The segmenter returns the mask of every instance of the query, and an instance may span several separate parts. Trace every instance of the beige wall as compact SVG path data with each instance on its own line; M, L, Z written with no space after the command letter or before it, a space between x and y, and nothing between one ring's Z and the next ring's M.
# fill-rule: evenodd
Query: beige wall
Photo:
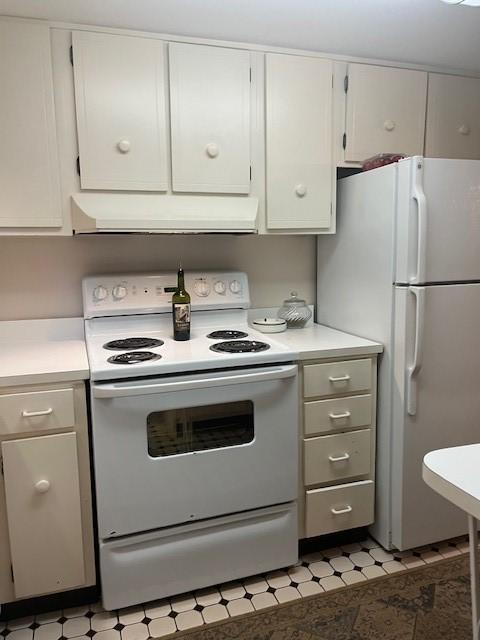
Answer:
M249 276L253 306L277 306L294 288L312 304L315 296L315 236L207 236L150 236L118 235L114 236L82 236L59 238L0 238L0 320L82 316L81 282L82 276L104 273L172 270L181 261L185 269L236 269L246 271Z

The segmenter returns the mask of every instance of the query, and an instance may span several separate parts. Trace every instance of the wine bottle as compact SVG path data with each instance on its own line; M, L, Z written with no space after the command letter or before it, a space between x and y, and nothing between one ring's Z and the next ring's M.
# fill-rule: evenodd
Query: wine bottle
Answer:
M182 267L180 267L177 276L177 288L172 297L173 330L174 336L174 340L179 341L190 340L190 325L191 319L190 296L185 289L184 274Z

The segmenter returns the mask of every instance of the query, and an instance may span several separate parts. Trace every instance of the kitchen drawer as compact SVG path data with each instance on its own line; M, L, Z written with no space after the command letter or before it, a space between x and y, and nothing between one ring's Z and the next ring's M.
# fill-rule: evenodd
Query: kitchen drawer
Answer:
M371 432L369 428L364 430L313 438L304 440L304 481L306 486L321 483L343 480L366 475L370 472L371 464Z
M374 521L374 481L365 481L355 483L319 489L310 490L306 492L306 511L305 533L306 537L311 537L368 525Z
M35 392L0 395L0 435L40 431L59 428L73 427L75 423L73 388L67 388Z
M327 432L352 428L366 427L371 425L372 415L372 395L359 395L359 396L336 398L332 399L307 402L304 403L304 432L306 436L310 436Z
M309 365L304 366L304 397L308 398L320 396L326 396L364 391L368 391L371 387L371 369L372 365L370 359L355 360Z

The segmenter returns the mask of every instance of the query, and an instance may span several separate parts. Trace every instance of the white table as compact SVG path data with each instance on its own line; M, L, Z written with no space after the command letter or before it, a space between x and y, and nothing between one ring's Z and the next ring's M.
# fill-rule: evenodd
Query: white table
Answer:
M478 520L480 520L480 444L474 444L432 451L426 455L423 462L423 479L431 488L464 511L468 516L472 608L473 640L479 640L480 612L478 554Z

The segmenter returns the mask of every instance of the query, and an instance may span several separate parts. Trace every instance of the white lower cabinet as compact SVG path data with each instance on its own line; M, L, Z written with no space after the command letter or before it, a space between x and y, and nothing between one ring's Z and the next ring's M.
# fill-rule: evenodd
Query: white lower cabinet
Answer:
M376 407L376 356L368 356L361 358L307 362L302 366L303 384L303 399L302 403L303 431L301 435L303 455L302 474L302 483L300 495L300 525L301 537L312 537L372 524L374 519L375 437Z
M59 434L2 442L2 450L8 526L10 540L15 596L19 598L71 588L83 585L85 580L76 437L75 433Z
M67 385L43 385L0 390L0 453L3 472L0 476L0 603L83 587L95 584L95 574L89 454L85 391L83 382Z

